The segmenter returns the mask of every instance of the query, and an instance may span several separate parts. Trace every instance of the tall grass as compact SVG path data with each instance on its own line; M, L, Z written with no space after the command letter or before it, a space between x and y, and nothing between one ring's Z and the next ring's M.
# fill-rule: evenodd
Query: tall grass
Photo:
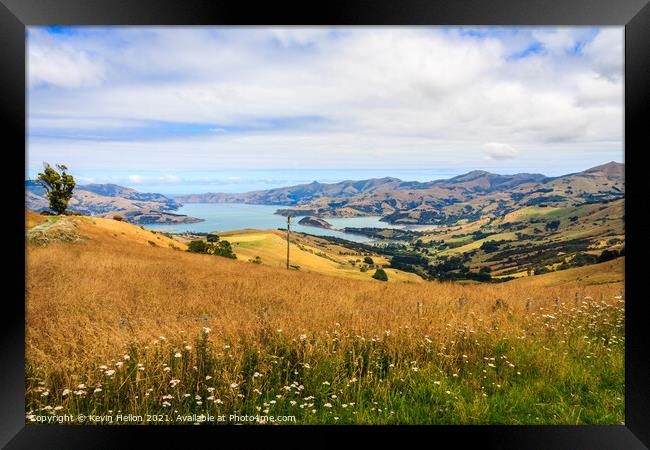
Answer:
M178 413L224 415L255 415L295 416L295 424L463 423L544 424L621 423L624 410L624 303L621 283L591 286L570 283L552 287L536 287L523 284L465 285L450 283L398 284L351 280L268 268L244 262L110 240L90 225L84 225L87 241L28 248L27 299L27 422L41 415L115 414L156 415L175 424Z

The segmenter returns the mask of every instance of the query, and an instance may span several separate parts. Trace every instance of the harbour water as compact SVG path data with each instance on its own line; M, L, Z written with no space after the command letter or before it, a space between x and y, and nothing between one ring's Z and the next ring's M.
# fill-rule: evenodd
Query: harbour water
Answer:
M212 203L193 203L184 205L173 213L183 214L202 219L204 222L172 225L145 225L144 228L167 232L220 232L244 229L269 229L286 228L286 217L273 213L284 206L278 205L263 205ZM325 219L336 228L353 227L405 228L401 225L393 225L389 223L380 221L378 216L371 217L337 218L329 218ZM300 232L323 236L333 236L357 242L368 242L372 240L366 236L329 229L299 225L298 221L303 217L295 217L292 221L292 230Z

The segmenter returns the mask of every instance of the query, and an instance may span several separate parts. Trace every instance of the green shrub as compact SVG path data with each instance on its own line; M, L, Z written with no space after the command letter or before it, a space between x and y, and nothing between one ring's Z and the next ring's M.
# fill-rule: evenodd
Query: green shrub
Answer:
M220 241L211 243L211 249L207 252L214 255L235 259L236 259L236 256L232 249L231 245L229 241Z
M614 250L606 250L608 249L604 250L603 251L598 258L597 262L602 263L600 262L605 262L615 258L619 256L618 252Z
M113 220L119 221L123 221L124 220L123 216L119 215L114 215L113 218Z
M549 231L553 232L558 230L560 223L560 221L558 220L553 220L555 221L548 222L545 227L546 230Z
M577 253L570 262L572 266L576 266L578 267L582 266L596 263L598 259L595 255L584 253Z
M386 273L382 268L378 268L374 274L373 274L372 278L375 279L382 281L388 281L388 277Z
M500 245L507 242L503 240L499 241L492 240L490 241L486 241L481 244L480 249L488 253L494 252L498 250Z
M207 242L200 240L193 240L195 241L191 241L188 245L188 252L197 253L207 254L209 246Z
M543 274L551 272L552 271L545 266L541 266L534 269L534 274L537 275Z
M236 259L236 256L232 249L230 242L224 241L207 242L202 240L193 240L188 245L188 252L206 254L210 254L229 258Z

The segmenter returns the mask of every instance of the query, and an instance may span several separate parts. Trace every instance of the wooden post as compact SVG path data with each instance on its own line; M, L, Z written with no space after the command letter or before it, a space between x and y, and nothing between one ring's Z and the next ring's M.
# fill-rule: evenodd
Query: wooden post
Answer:
M289 267L290 249L290 221L291 217L289 214L287 217L287 253L286 268L288 271Z
M421 317L422 313L422 302L418 301L417 302L416 306L417 310L417 313L418 317Z

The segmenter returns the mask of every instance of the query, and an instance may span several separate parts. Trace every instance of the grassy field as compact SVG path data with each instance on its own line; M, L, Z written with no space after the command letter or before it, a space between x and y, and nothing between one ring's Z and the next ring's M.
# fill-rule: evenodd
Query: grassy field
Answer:
M607 262L561 271L553 272L532 277L527 277L514 280L510 283L521 285L525 285L538 287L547 286L558 286L566 284L572 285L577 282L586 285L597 285L624 282L624 258L620 257Z
M26 420L30 423L63 414L105 415L128 414L143 416L135 423L184 423L183 414L294 416L297 424L329 423L338 424L617 424L624 420L624 297L622 281L595 284L590 280L550 279L544 275L501 284L417 283L387 283L280 269L244 261L245 244L234 248L243 256L236 260L181 251L182 244L123 222L59 218L60 235L73 235L76 239L27 245ZM45 223L39 216L29 215L28 236ZM612 262L604 271L622 269L620 262ZM564 278L579 268L561 272Z
M466 258L466 263L471 270L477 271L489 267L492 278L523 277L530 273L557 269L562 264L579 266L571 262L578 255L578 261L586 255L599 256L605 250L619 252L625 248L624 215L624 200L620 199L606 203L592 203L575 206L552 207L528 206L490 220L486 219L440 227L417 239L429 244L425 254L433 258L460 256ZM483 245L492 242L498 244L492 250L482 249ZM546 228L551 223L555 223L555 227ZM566 279L572 279L570 273Z
M290 264L298 266L300 271L311 272L369 281L376 270L370 269L364 273L360 271L363 255L341 255L341 251L350 252L350 249L344 248L314 236L308 236L303 234L293 233L290 240ZM286 233L275 230L242 230L238 231L221 233L222 238L231 242L234 251L240 260L248 261L260 256L262 265L279 268L286 268ZM386 268L389 282L408 282L419 283L424 281L421 277L412 273ZM373 261L377 264L388 264L387 258L377 255L372 255ZM355 265L350 264L350 260L356 260Z

